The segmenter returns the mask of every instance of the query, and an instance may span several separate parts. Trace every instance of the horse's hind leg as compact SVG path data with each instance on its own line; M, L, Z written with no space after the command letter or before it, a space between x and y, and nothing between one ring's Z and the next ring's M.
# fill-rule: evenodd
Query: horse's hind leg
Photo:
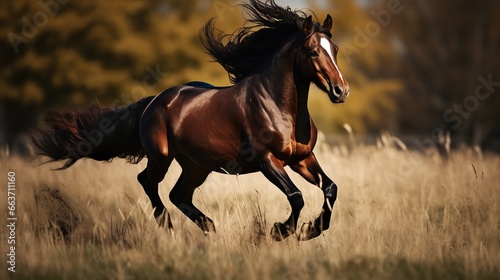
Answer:
M138 179L151 201L152 205L155 210L154 215L157 221L160 226L167 226L172 229L170 218L158 194L158 185L163 179L173 159L174 154L170 151L167 139L167 125L165 117L165 112L163 106L155 106L151 104L144 112L141 118L139 130L143 152L147 155L148 161L146 169L138 175Z
M215 227L213 221L204 214L197 208L193 204L192 200L195 189L202 184L210 173L210 171L202 168L193 163L184 164L182 161L181 165L183 169L182 173L177 182L171 191L169 197L173 204L177 207L201 229L205 234L212 231L215 232Z
M337 197L337 186L324 172L320 166L314 154L313 153L304 160L290 166L291 168L309 182L321 188L324 195L323 207L320 215L315 219L313 223L303 224L299 237L300 240L307 240L318 236L323 231L329 228L332 213L332 209Z
M172 224L167 210L162 202L160 197L158 193L158 185L163 179L173 159L169 157L165 157L161 165L158 164L151 159L148 159L148 164L145 170L140 173L137 178L143 187L151 202L154 209L154 216L160 227L166 226L170 229L172 228Z

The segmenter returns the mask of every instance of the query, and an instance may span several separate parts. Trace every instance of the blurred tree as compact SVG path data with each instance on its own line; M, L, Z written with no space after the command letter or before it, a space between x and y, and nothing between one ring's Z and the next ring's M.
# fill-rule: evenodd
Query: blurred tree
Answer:
M1 58L3 66L0 70L0 98L1 102L0 119L2 138L11 144L17 135L35 124L40 113L52 107L87 104L97 101L109 105L128 103L142 96L156 94L161 88L186 81L184 70L200 67L200 51L192 51L200 48L195 43L198 38L197 29L205 19L190 16L198 12L197 0L181 1L170 0L126 1L109 1L89 0L85 1L45 0L38 1L21 0L17 1L2 1L0 12L0 35L5 39L0 42ZM194 30L189 20L198 21Z
M393 14L382 37L389 42L394 55L386 64L392 65L389 73L398 77L404 82L404 94L399 96L398 128L403 132L428 134L445 130L451 131L455 143L465 142L475 145L481 144L489 136L497 139L500 135L500 104L499 99L500 83L500 69L498 65L498 52L500 45L500 2L495 0L467 1L444 0L440 1L422 0L418 1L401 1L401 13ZM368 8L375 14L387 9L395 0L378 1Z
M209 17L217 16L217 26L229 33L243 24L240 7L234 7L237 1L227 0L204 1L200 0L180 1L171 0L127 1L85 1L47 0L35 1L22 0L13 2L2 2L0 14L0 33L5 40L0 43L2 61L7 65L0 70L0 104L0 139L12 143L17 135L36 124L41 114L49 108L89 104L97 100L105 105L117 105L127 103L146 95L152 95L165 88L190 80L202 80L217 84L228 84L227 75L217 63L208 63L211 59L203 52L198 39L198 30ZM389 123L390 114L381 114L393 107L391 99L376 97L380 92L387 97L387 92L397 87L394 83L381 80L371 83L365 81L370 78L357 71L368 68L362 63L354 64L341 55L341 70L348 75L354 92L350 106L340 106L332 110L325 94L312 94L311 107L321 130L331 131L341 128L344 122L348 122L359 132L377 130L380 123ZM310 9L316 11L320 22L329 11L335 17L335 40L340 41L351 37L350 27L367 16L354 2L342 0L332 9L325 10L312 2ZM378 63L367 54L363 59L373 67ZM368 84L371 90L362 87Z

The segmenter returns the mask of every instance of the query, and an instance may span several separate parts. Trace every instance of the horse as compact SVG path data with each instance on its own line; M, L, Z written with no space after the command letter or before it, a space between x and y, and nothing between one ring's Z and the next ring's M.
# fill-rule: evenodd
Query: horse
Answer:
M169 194L170 201L205 233L216 232L214 222L197 208L192 201L194 191L201 186L211 172L236 175L260 172L285 195L291 207L291 213L286 221L275 223L271 229L270 236L278 241L294 234L300 240L308 240L316 237L329 228L333 206L337 197L337 186L322 169L313 151L317 138L317 129L309 113L307 102L310 87L312 83L327 94L332 103L344 103L350 92L349 85L341 73L337 63L338 46L331 41L333 20L328 14L322 25L305 12L279 6L272 0L264 2L252 0L242 6L247 13L247 24L230 34L214 29L214 19L209 20L199 32L204 50L227 71L232 86L218 87L198 81L176 86L127 106L115 108L104 108L94 105L85 109L73 109L62 112L53 111L46 114L47 128L34 130L30 137L37 154L50 157L52 161L67 161L60 169L66 169L84 157L106 162L116 157L126 158L134 164L147 156L147 167L136 176L151 202L159 226L172 228L170 217L158 193L158 185L163 179L174 159L180 164L182 173ZM304 223L297 234L297 222L304 203L302 194L285 171L285 165L302 176L305 180L322 189L324 200L321 212L312 222Z

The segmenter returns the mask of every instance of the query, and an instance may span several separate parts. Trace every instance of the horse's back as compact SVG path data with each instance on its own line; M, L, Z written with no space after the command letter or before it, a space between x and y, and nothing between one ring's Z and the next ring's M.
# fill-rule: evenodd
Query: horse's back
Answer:
M198 88L209 89L222 89L230 87L228 86L216 86L209 83L204 82L200 81L193 81L185 84L185 86L189 86Z

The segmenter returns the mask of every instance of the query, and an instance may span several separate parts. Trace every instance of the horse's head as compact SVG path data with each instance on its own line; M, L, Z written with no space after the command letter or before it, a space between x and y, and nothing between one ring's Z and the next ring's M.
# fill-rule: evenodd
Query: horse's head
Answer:
M337 57L338 47L331 40L331 31L333 22L331 16L328 14L322 26L313 22L311 16L304 20L302 27L306 36L302 49L301 56L302 72L304 76L312 81L322 90L327 93L330 99L334 103L343 103L349 94L350 90L349 85L341 73L337 63Z

